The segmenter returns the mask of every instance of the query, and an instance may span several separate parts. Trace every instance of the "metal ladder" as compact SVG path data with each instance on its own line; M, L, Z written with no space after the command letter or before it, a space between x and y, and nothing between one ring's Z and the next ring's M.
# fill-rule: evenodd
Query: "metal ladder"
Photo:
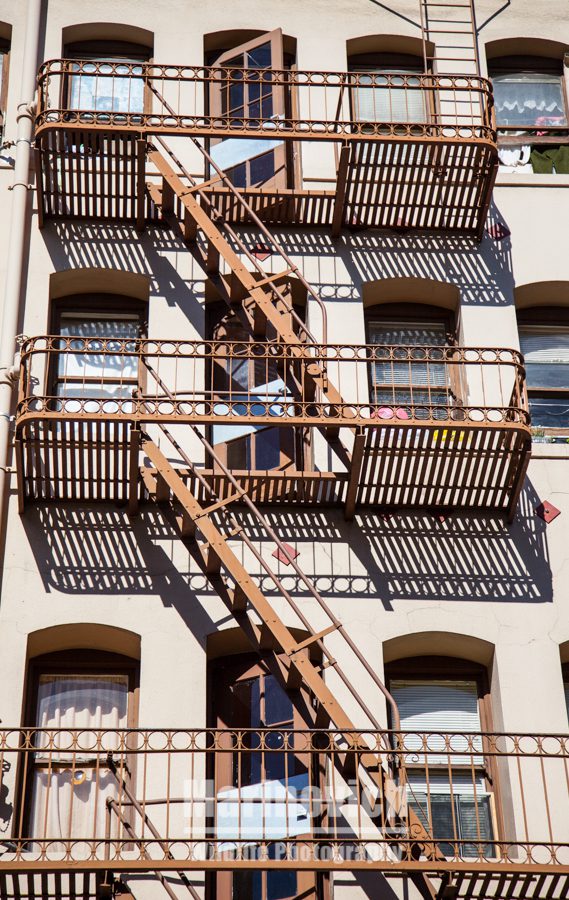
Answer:
M440 75L458 74L463 75L480 75L480 68L477 41L474 0L420 0L420 15L425 71Z

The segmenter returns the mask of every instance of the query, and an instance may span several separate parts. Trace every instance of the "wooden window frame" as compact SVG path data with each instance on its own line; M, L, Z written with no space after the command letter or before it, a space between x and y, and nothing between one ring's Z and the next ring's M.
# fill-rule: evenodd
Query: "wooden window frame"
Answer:
M80 60L91 61L102 61L106 58L113 58L136 59L138 64L138 56L142 66L153 62L153 52L150 47L134 42L106 40L99 40L95 39L68 43L63 47L63 56L66 61ZM69 74L62 78L60 103L62 109L69 109L71 94L71 83L73 75ZM143 110L139 115L149 115L152 111L153 94L149 86L145 82L143 97Z
M138 722L140 663L138 659L112 652L79 648L75 648L43 654L32 658L28 664L24 694L23 721L23 728L32 729L36 727L37 704L39 693L39 683L41 675L126 675L128 683L127 718L126 730L136 729ZM18 767L15 796L20 799L20 807L15 809L13 820L15 830L18 822L22 822L23 835L29 837L33 780L29 775L33 770L33 760L31 754L22 754ZM136 785L136 754L127 754L126 759L131 784ZM25 794L20 793L25 782Z
M523 309L517 311L517 327L523 326L549 326L566 327L569 333L569 307L559 306L534 306ZM569 406L569 385L565 388L551 388L529 387L526 379L527 392L531 416L531 405L532 397L538 398L543 397L553 397L566 398ZM569 433L569 425L557 427L535 425L535 427L543 430L543 434L553 436Z
M494 732L489 680L487 668L481 664L456 657L426 655L399 659L385 664L385 682L389 690L393 680L424 680L475 681L478 691L478 706L480 718L481 734ZM483 774L486 788L491 797L490 807L494 832L493 842L498 842L505 832L502 800L497 758L492 755L488 756L484 753L484 738L482 742L484 762L480 768ZM391 715L389 710L390 727L392 728Z
M205 61L207 66L212 68L225 66L237 54L244 53L264 43L270 42L272 59L277 55L279 66L272 65L274 69L292 70L296 68L295 55L284 47L285 39L281 28L260 34L249 40L227 48L220 49L206 53ZM283 139L283 146L275 152L275 168L278 172L280 160L284 177L276 177L260 186L269 190L292 189L301 184L301 156L297 143ZM298 89L282 87L275 92L277 96L278 107L282 106L282 112L286 118L297 118L299 105L298 96ZM221 94L213 89L216 87L212 84L205 92L205 106L207 114L222 116ZM208 143L208 150L222 139L209 138ZM209 171L209 177L213 177L214 171ZM247 185L246 190L253 186Z

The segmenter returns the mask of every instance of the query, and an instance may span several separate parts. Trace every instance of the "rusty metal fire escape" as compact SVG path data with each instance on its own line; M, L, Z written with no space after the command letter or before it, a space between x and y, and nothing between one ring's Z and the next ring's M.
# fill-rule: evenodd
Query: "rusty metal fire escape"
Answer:
M381 680L248 493L242 479L237 479L193 420L185 422L224 479L224 491L219 493L163 421L151 419L185 468L171 462L147 426L148 399L140 393L130 401L138 411L123 432L108 431L107 445L125 437L129 441L127 490L129 513L136 516L141 496L156 503L256 651L270 654L275 671L290 691L306 685L314 699L314 729L334 727L344 736L347 749L357 753L356 775L363 790L374 792L382 806L382 834L391 847L399 847L399 864L393 862L394 871L409 874L424 898L443 897L452 879L448 872L436 870L445 857L422 821L402 799L405 794L405 768L394 767L363 740L358 728L386 729L324 640L330 635L341 638L361 676L361 685L369 681L391 707L392 728L399 729L398 710ZM218 295L259 342L269 339L286 348L289 359L302 359L306 346L316 345L316 338L296 314L282 285L292 276L299 279L310 297L324 310L319 297L271 232L252 193L238 189L203 144L198 131L186 126L187 138L201 155L210 177L199 183L163 140L168 128L152 126L145 134L138 121L130 126L127 116L101 118L99 134L95 115L79 117L45 108L38 121L44 135L38 143L38 176L42 185L41 207L45 216L55 215L65 201L65 158L73 154L87 166L98 141L129 147L137 166L127 179L137 228L144 229L148 215L177 231ZM318 355L303 370L301 400L306 404L321 396L329 409L340 411L348 442L342 442L337 421L316 426L347 471L345 506L347 518L354 516L361 479L383 447L379 427L350 426L350 406L332 381L325 361ZM479 79L472 3L437 3L421 0L421 17L427 81L435 74L448 77L441 87L442 117L445 103L454 104L452 71ZM503 506L511 513L527 460L527 427L514 419L510 427L484 448L486 469L502 453ZM323 629L313 624L309 611L293 597L248 534L247 517L251 517L264 542L274 543L328 624ZM348 140L341 145L338 164L338 189L328 218L336 231L345 223L349 173L371 157L370 143L364 139L351 147ZM25 416L34 413L23 388L17 447L20 472L32 467L39 432L26 432ZM279 272L266 272L238 230L239 222L252 223L280 265ZM494 156L484 141L472 150L479 194L477 204L484 213ZM304 637L298 639L243 563L251 555ZM422 468L437 425L423 425L407 448L405 467ZM141 362L166 399L176 404L176 397L163 376L142 355ZM448 451L453 460L465 460L474 444L461 436ZM359 721L344 709L333 688L334 679L346 690ZM148 86L173 122L179 116L149 77ZM405 450L401 437L387 448L391 459ZM64 161L59 173L49 167L59 153ZM19 477L20 502L24 505L26 476ZM80 194L77 214L93 202ZM53 440L61 446L62 432L52 431ZM166 892L173 896L164 876L158 875ZM61 129L50 136L49 121ZM442 169L452 163L455 144ZM113 127L124 136L113 138ZM443 481L452 477L441 469ZM197 896L189 881L187 891ZM123 188L119 177L114 188ZM445 188L450 199L453 187Z

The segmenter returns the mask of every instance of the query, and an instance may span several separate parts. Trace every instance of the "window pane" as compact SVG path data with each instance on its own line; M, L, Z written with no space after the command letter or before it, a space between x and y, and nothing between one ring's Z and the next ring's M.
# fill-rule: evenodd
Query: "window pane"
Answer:
M271 61L271 46L270 42L267 42L249 51L246 56L246 66L249 68L270 68L272 64Z
M429 741L429 750L444 751L421 755L422 740L420 735L425 732L438 732L442 735L457 732L471 735L480 732L481 728L478 704L478 688L475 681L448 680L399 680L391 682L391 691L399 707L402 731L416 732L418 736L405 739L405 746L410 750L416 749L421 758L416 762L431 765L453 763L482 764L482 759L477 753L472 755L467 738L453 738L452 746L455 751L464 752L464 756L451 754L445 750L445 741L443 737L432 737ZM480 739L475 739L471 745L474 750L481 750Z
M440 418L447 418L451 398L447 391L447 369L445 363L422 362L420 352L413 353L409 361L406 349L401 351L402 362L397 362L398 350L394 355L395 359L383 361L378 360L373 363L371 372L372 384L372 402L380 404L396 404L433 405L440 408ZM445 346L447 338L445 323L402 322L371 320L368 325L370 343L385 346L419 347L426 346ZM410 391L409 387L417 389Z
M83 65L83 74L71 77L70 109L87 110L102 112L121 112L142 113L144 108L144 82L142 78L131 77L126 63L137 63L137 60L123 60L107 58L96 61L103 64L97 73L95 63ZM124 62L125 66L117 66L116 75L110 75L112 68L103 66L105 62L119 63ZM136 66L132 71L134 75L142 74L142 66Z
M136 348L135 339L139 336L140 326L138 317L115 318L102 316L80 317L75 314L62 314L59 334L63 337L77 337L81 339L76 342L70 341L70 351L77 349L78 353L66 352L59 354L57 395L68 397L129 397L132 393L132 382L137 380L138 366L137 357L113 352L121 348L120 341L132 339L125 347L132 353ZM84 341L88 341L88 353L79 352L84 348Z
M569 429L569 394L561 398L530 396L530 409L532 426L547 428L558 428Z
M501 74L493 76L494 96L496 107L497 125L515 126L520 125L563 126L567 124L561 76L531 72L525 73Z
M273 675L267 675L264 680L265 699L265 711L264 724L268 727L283 724L292 725L293 717L293 705L290 697L275 678Z
M278 428L266 428L256 432L255 437L255 468L259 470L268 470L277 468L280 463L280 432Z

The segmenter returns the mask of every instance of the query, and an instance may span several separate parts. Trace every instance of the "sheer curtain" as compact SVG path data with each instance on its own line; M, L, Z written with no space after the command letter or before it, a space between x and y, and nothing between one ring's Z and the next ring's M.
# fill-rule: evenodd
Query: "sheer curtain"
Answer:
M36 727L44 729L64 729L62 735L38 734L36 741L38 751L35 755L32 778L32 798L30 812L30 836L38 840L55 840L52 850L64 849L57 840L102 838L105 834L106 799L118 796L118 784L109 769L96 762L96 731L127 728L128 679L126 675L45 675L40 677L37 706ZM105 738L105 749L119 749L118 736ZM77 749L70 752L73 731L80 731Z
M533 72L495 74L492 78L496 111L497 126L565 126L567 122L561 75Z

